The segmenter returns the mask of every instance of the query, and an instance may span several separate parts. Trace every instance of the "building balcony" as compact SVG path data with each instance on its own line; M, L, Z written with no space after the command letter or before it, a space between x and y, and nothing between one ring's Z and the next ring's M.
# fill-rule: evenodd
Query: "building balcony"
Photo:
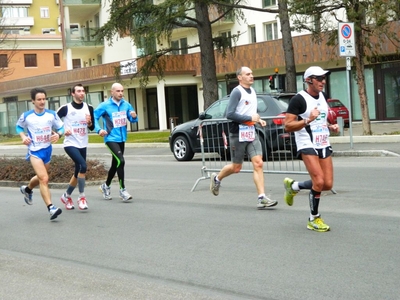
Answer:
M55 89L68 86L78 82L87 84L101 82L108 79L111 80L115 79L115 71L118 66L119 68L119 63L111 63L107 64L104 64L97 66L82 68L48 74L44 75L9 81L5 84L0 84L0 93L2 98L10 94L15 94L16 91L21 92L29 92L33 88L39 86L46 87L47 90Z
M62 0L64 6L79 5L99 5L101 4L101 0Z
M66 44L67 48L86 47L102 46L103 44L103 40L98 41L94 36L95 32L99 29L97 28L71 28L66 30L66 37L65 35Z
M213 27L220 25L233 24L234 24L235 19L233 15L227 15L222 18L216 23L213 24ZM210 20L214 20L218 19L221 15L216 6L210 6L209 11L209 16Z
M11 5L21 5L32 4L33 1L31 0L9 0L5 2L4 3L4 4Z
M81 83L87 85L112 81L116 79L116 70L121 67L121 62L111 63L48 74L39 76L7 81L0 85L0 97L14 96L20 93L28 93L30 89L39 86L44 86L46 89L51 90L63 87L68 87L75 83ZM225 58L220 52L215 52L215 59L217 76L221 79L225 78L225 74L232 74L236 72L238 61L242 65L251 67L253 70L262 70L263 75L273 74L276 67L284 71L285 62L283 55L277 55L277 53L283 53L282 40L267 41L245 45L237 46L233 53L228 53ZM325 40L318 44L313 42L311 35L293 36L293 45L296 65L306 67L316 63L331 64L332 66L340 60L344 66L346 60L338 56L339 52L337 48L328 46ZM196 53L181 55L168 55L163 57L165 67L164 76L177 75L189 75L199 77L201 76L201 53ZM397 46L389 42L384 44L381 55L394 54L398 52ZM394 32L398 32L400 28L400 22L393 22L393 28ZM145 58L137 60L137 70L140 70L143 65ZM130 78L133 72L128 72L120 74L122 78ZM158 74L150 74L150 76L154 76Z
M10 17L8 18L0 18L0 23L2 27L29 27L34 26L34 17Z

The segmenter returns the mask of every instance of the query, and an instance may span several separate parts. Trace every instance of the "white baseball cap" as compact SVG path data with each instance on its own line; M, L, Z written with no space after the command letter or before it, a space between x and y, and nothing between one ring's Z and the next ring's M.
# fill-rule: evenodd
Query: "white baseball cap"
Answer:
M329 75L330 73L331 72L327 70L323 70L321 67L317 66L312 66L307 69L304 74L304 79L305 79L312 76L316 76Z

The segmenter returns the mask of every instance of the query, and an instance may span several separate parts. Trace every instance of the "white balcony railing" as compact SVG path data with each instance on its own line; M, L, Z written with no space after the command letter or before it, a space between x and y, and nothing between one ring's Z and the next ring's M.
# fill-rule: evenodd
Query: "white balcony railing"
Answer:
M9 18L0 18L0 25L1 23L3 27L24 27L33 26L34 24L34 17L11 17Z
M21 5L32 4L33 2L33 0L5 0L1 1L2 3L2 5Z

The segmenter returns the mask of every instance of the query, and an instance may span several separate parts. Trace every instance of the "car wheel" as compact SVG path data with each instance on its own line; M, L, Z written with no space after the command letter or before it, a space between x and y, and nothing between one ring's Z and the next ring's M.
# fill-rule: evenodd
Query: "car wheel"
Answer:
M194 153L190 146L186 137L182 136L179 136L174 139L173 146L173 153L176 160L181 161L188 161L192 159L194 155Z

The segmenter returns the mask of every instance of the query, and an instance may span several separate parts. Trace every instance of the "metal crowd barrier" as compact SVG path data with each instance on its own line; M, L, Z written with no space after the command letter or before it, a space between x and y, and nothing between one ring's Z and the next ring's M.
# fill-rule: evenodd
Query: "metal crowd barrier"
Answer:
M255 126L263 148L264 173L275 174L292 174L309 175L302 161L296 158L296 151L294 133L285 133L283 123L285 116L277 116L275 117L261 118L267 122L267 127ZM198 135L200 139L202 163L201 176L196 181L191 191L193 192L200 181L209 179L212 172L218 172L227 164L231 163L230 158L229 129L230 121L225 118L205 120L199 125ZM246 158L240 173L253 173L253 167L250 160Z

